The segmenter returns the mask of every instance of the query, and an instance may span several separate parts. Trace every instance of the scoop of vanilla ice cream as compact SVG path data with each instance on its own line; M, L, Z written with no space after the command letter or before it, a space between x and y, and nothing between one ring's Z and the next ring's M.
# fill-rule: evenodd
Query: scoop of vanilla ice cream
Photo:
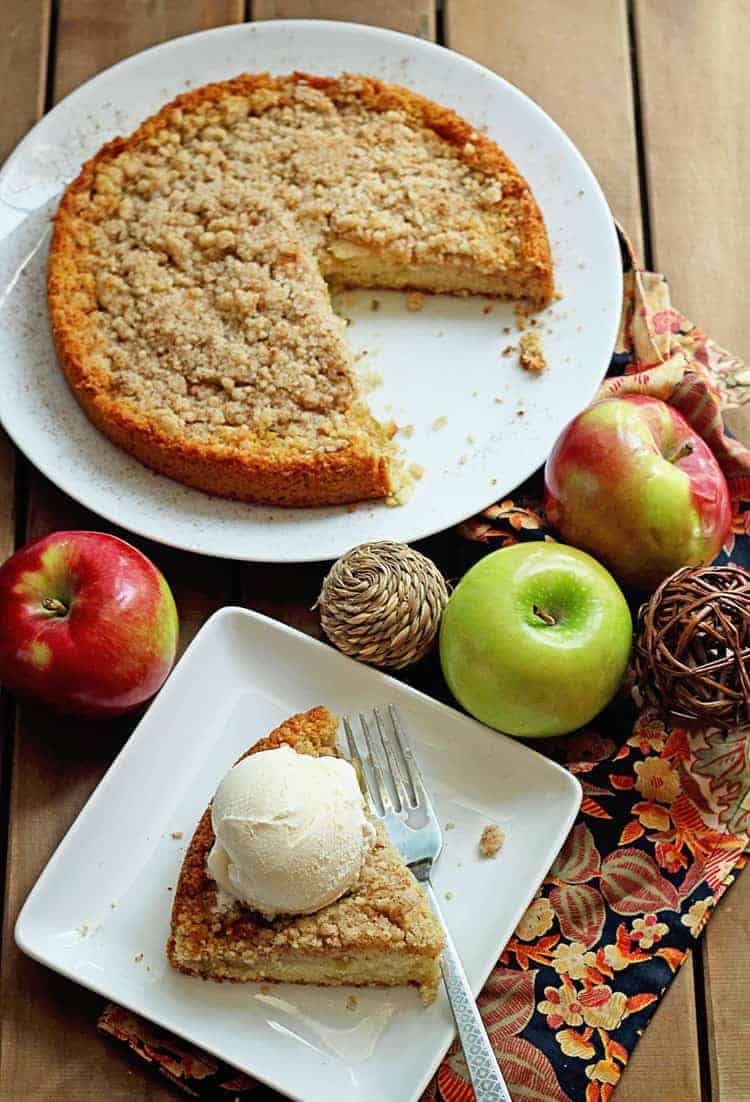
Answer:
M310 914L351 891L360 878L363 862L374 843L375 832L365 810L355 771L346 760L299 754L287 745L248 756L228 771L217 789L212 806L212 824L216 840L207 860L207 871L222 891L269 918L282 914Z

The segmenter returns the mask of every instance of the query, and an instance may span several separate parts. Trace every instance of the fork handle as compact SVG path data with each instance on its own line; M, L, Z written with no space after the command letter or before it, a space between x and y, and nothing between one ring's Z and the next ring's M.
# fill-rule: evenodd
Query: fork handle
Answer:
M434 890L430 881L426 880L423 885L443 929L446 945L441 958L441 969L451 1009L462 1046L476 1102L513 1102L504 1081L460 959L444 919Z

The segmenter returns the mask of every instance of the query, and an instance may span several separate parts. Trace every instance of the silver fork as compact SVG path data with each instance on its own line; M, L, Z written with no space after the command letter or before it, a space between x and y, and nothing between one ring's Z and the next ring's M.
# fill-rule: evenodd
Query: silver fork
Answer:
M386 722L380 709L374 707L370 717L359 712L359 720L366 750L364 757L360 752L351 717L347 716L343 721L350 759L360 775L372 813L383 821L389 836L398 849L417 880L421 882L444 932L446 943L440 965L456 1027L462 1044L476 1102L512 1102L501 1074L457 951L445 923L430 878L433 864L440 854L443 843L442 831L422 775L406 736L402 720L395 705L388 705L390 723ZM382 746L382 756L376 749Z

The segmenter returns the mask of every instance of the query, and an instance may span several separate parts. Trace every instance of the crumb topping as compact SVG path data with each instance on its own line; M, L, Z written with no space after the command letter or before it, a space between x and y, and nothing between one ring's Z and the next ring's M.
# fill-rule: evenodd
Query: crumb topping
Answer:
M368 110L361 97L362 78L339 80L333 94L302 82L271 82L245 94L228 94L187 111L175 106L162 128L98 164L90 195L81 196L74 230L82 246L77 257L93 284L95 299L96 367L111 393L164 432L241 448L248 429L327 453L348 446L347 412L359 401L344 338L345 322L332 312L325 277L343 277L374 249L387 252L390 262L402 265L470 264L474 272L521 268L522 240L514 230L527 192L509 172L510 194L504 195L504 178L474 169L454 146L404 109ZM419 309L421 295L407 298L409 309Z

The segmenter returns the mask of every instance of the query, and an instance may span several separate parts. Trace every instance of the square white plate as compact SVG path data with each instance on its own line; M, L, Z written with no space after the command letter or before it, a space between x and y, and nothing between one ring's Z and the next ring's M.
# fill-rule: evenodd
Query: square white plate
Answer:
M450 708L283 625L241 608L224 608L203 627L54 854L23 907L14 932L21 950L70 978L147 1017L300 1101L323 1102L345 1097L351 1102L406 1102L418 1098L454 1036L453 1024L444 992L425 1010L415 990L357 989L357 1008L345 1007L352 990L279 985L265 998L256 984L213 984L177 974L165 959L173 889L192 830L225 771L245 749L294 712L322 703L339 715L394 701L400 708L444 825L452 823L433 881L474 991L478 993L571 827L582 797L578 781L556 764ZM477 843L488 821L500 823L507 839L496 860L480 859Z

